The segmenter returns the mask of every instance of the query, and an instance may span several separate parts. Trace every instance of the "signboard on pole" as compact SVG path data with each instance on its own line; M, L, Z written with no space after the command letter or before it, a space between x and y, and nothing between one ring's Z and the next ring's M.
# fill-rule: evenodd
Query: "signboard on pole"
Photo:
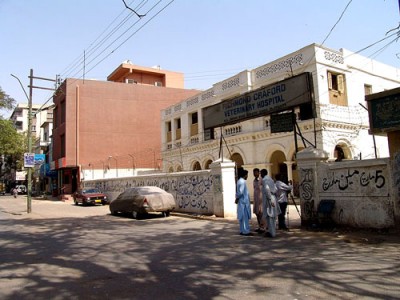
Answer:
M33 153L24 153L24 167L27 168L33 168L35 164L35 154Z
M276 114L271 115L270 123L271 127L271 133L292 132L294 128L294 124L293 120L294 116L292 112L288 113Z

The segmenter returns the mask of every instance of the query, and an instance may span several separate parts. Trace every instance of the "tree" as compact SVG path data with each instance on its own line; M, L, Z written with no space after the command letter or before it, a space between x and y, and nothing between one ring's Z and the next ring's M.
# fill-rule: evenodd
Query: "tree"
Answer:
M0 109L3 109L10 110L14 108L16 101L3 91L1 87L0 88Z
M11 121L7 120L0 119L0 157L3 159L0 159L0 178L3 177L4 173L8 173L11 167L19 170L22 166L23 158L23 154L26 148L26 139L24 135L17 132L13 125ZM4 164L7 168L2 168Z

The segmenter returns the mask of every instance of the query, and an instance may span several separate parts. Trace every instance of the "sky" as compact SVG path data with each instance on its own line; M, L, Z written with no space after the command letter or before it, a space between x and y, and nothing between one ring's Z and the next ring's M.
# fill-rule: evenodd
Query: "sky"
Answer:
M313 0L125 0L126 4L135 11L126 8L123 0L0 0L0 36L1 40L0 61L0 88L19 103L28 103L20 83L10 73L19 78L27 93L31 68L35 77L55 79L58 74L62 79L69 77L103 80L124 61L128 60L137 65L149 67L158 66L166 70L185 73L185 88L206 90L214 84L246 69L250 70L314 43L336 50L344 48L355 52L373 44L360 54L400 69L400 43L394 36L374 45L378 41L399 30L400 19L399 0L337 0L333 1ZM33 89L33 104L42 104L51 101L51 91ZM52 88L52 82L35 79L33 85ZM2 112L3 117L8 117L11 112Z

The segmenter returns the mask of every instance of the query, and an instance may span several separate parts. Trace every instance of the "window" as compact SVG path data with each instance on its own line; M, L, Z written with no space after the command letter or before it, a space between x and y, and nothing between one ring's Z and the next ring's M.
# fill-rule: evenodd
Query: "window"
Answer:
M157 81L156 83L155 81L155 86L160 87L164 86L162 84L162 82Z
M368 95L372 94L372 86L367 84L364 84L364 92L365 96Z
M199 113L195 112L193 114L192 112L191 119L192 120L191 124L197 124L198 122L198 114Z
M194 136L198 134L198 114L199 113L195 112L191 114L190 118L191 118L190 135L190 136Z
M175 136L176 140L182 139L181 138L181 120L182 119L179 118L175 119Z
M328 78L329 100L332 105L333 104L343 106L347 106L347 98L345 84L345 76L346 75L329 71L328 70L327 76L328 74Z
M171 142L172 140L172 136L171 132L172 130L172 126L171 121L167 121L169 122L166 122L167 138L167 142Z
M132 79L126 79L126 83L131 84L137 84L138 82L136 80Z
M175 119L175 124L177 129L181 129L181 119L179 118L177 119Z
M332 72L328 72L328 85L330 90L332 90L336 91L340 93L344 93L344 75L342 74L337 74Z

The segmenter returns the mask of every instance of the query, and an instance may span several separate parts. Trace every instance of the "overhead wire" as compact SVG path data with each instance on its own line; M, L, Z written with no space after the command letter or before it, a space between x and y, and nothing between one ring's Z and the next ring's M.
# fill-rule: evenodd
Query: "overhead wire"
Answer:
M171 1L159 10L147 21L129 36L115 48L113 50L100 60L95 63L91 68L87 70L87 73L91 71L106 59L110 56L124 44L145 26L163 11L176 0L171 0ZM96 58L97 58L102 54L109 48L118 40L126 34L129 30L133 28L133 26L137 24L137 22L135 22L135 24L129 27L129 29L124 31L124 32L104 49L102 50L100 54L97 54ZM83 78L83 75L78 76L79 73L83 70L83 66L71 77L74 77L76 81L77 80ZM146 15L148 15L150 11L155 10L153 9L163 1L159 0L156 4L151 7L146 13ZM94 62L95 59L92 59L88 64L88 65ZM71 81L70 84L73 84L74 81ZM141 20L143 19L138 19Z
M90 72L92 70L102 62L116 51L145 26L175 1L176 0L172 0L168 3L158 11L146 22L130 35L121 43L107 55L98 62L90 69L86 72ZM102 39L100 43L96 43L95 48L91 48L92 53L99 48L101 43L109 39L129 18L129 17L125 17L117 26L113 28L109 34L104 38ZM102 50L101 54L103 53L138 23L136 22L126 30L120 36L107 46L107 48ZM125 8L124 11L117 16L105 30L91 43L89 47L95 43L107 30L115 21L117 19L127 10ZM135 9L138 10L144 6L149 0L142 0L136 7ZM160 4L163 0L160 0L148 10L145 15L154 10L156 6ZM42 104L43 108L53 97L54 93L52 93L50 97ZM76 65L81 63L81 61L75 62L78 60L83 58L83 54L77 59L75 59L73 64ZM83 67L82 67L74 74L77 74L82 71ZM83 77L82 75L74 79L77 80ZM90 62L94 62L93 58ZM130 13L131 17L134 14ZM100 56L97 54L96 58ZM73 82L69 83L73 85ZM131 5L134 1L129 4Z
M123 25L125 25L128 20L134 16L131 12L125 17L115 26L100 40L100 39L115 22L119 18L127 11L124 9L106 28L90 45L86 51L87 60L92 54L102 47L101 46L113 36ZM77 68L83 65L84 61L83 60L83 54L79 56L78 62L76 61L69 73L62 76L63 77L71 76L72 77L82 70L81 69L73 75L69 75ZM143 7L148 1L147 0L139 3L136 7L137 10ZM138 22L135 22L130 28L134 26ZM130 4L134 2L133 0Z

